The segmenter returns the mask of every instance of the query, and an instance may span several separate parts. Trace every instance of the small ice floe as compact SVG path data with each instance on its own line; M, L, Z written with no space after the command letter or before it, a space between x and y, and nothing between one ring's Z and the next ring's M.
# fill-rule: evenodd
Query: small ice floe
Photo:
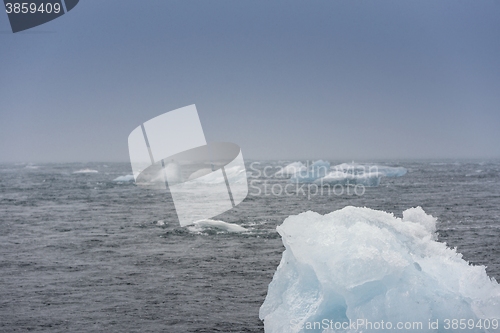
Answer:
M73 174L85 174L94 173L98 173L98 171L97 170L85 168L85 169L78 170L73 172Z
M213 229L213 228L228 232L234 232L236 233L249 231L241 226L235 224L224 222L225 221L206 219L193 222L193 226L189 226L188 229L193 232L200 232L207 229Z

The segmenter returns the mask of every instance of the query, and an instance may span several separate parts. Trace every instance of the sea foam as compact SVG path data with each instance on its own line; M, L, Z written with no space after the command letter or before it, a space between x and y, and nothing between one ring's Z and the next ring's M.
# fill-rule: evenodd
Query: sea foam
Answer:
M98 173L98 171L93 169L85 168L86 169L81 169L73 172L73 174L83 174Z
M130 182L134 181L134 176L130 174L131 175L120 176L114 179L113 181L116 182Z
M437 241L436 218L426 214L420 207L405 210L402 219L388 213L365 208L348 207L325 215L309 211L286 219L277 229L285 247L281 261L269 287L267 296L259 311L267 333L322 332L380 332L392 330L364 326L334 327L332 323L343 323L356 322L363 319L371 323L389 322L393 325L410 322L423 323L419 332L465 332L458 329L446 329L446 320L465 320L469 323L492 322L500 317L500 287L496 281L488 277L484 266L473 266L463 259L461 254ZM475 327L466 332L499 332L496 330ZM439 329L428 327L438 321Z
M249 231L247 229L241 226L235 224L224 222L225 221L206 219L193 222L193 226L189 226L188 229L193 232L200 232L206 229L213 229L213 228L228 232L234 232L236 233Z

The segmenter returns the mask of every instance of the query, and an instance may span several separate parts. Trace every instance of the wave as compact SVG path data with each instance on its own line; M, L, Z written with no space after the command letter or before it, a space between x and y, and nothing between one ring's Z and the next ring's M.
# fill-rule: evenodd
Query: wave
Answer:
M85 168L86 169L81 169L73 172L73 174L83 174L94 173L98 173L98 171L97 170Z
M193 222L193 226L189 226L188 229L193 232L200 232L207 229L217 229L228 232L237 232L235 233L243 232L247 232L248 230L241 226L235 224L224 222L225 221L206 219Z
M114 179L113 181L116 182L129 182L134 181L134 176L132 175L126 175L124 176L120 176Z

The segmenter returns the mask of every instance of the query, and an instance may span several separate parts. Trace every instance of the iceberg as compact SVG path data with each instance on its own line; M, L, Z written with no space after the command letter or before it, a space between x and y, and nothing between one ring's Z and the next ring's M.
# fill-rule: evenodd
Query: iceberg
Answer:
M324 177L329 173L330 169L330 163L322 160L318 160L311 164L307 169L300 171L296 173L288 180L292 183L311 183L317 180Z
M124 176L120 176L114 179L113 181L116 182L129 182L134 181L134 176L132 175L126 175Z
M325 215L310 211L289 217L277 228L285 247L281 261L268 288L268 293L258 315L263 320L266 333L327 332L385 332L392 331L447 332L498 332L498 321L500 317L500 287L496 280L488 277L484 266L474 266L465 261L457 250L448 248L445 243L437 241L436 218L427 214L419 207L405 210L401 219L387 212L349 206ZM450 321L455 319L474 325L466 330L453 329ZM409 330L408 323L414 325Z
M406 169L402 167L392 167L377 165L350 163L343 163L330 167L330 163L320 160L315 162L307 168L300 162L295 162L288 165L274 175L282 177L291 174L290 183L314 183L318 185L362 185L368 187L375 187L379 186L382 177L400 177L407 173Z

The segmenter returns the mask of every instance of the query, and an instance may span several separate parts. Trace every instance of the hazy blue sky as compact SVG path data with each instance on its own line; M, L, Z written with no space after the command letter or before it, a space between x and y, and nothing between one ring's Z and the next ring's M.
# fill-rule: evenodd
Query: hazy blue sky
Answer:
M208 141L229 141L241 145L245 158L311 158L344 159L500 157L500 1L253 1L82 0L75 9L58 19L22 33L11 34L6 13L0 13L0 162L79 161L128 161L127 136L136 126L157 115L187 105L196 104Z

